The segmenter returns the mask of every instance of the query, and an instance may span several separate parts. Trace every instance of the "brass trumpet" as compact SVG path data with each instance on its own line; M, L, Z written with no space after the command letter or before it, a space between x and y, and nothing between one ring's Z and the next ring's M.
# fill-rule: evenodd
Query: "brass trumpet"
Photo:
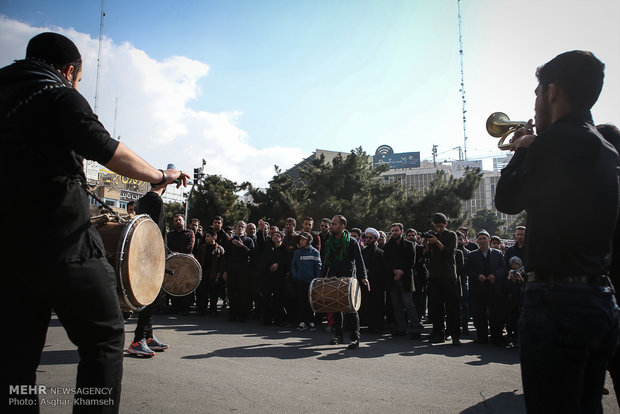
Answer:
M517 129L525 126L527 122L521 121L511 121L507 115L501 112L495 112L489 116L486 122L486 128L488 133L492 136L500 139L498 143L498 148L501 150L509 150L512 145L509 143L504 143L505 139L512 133L516 131Z

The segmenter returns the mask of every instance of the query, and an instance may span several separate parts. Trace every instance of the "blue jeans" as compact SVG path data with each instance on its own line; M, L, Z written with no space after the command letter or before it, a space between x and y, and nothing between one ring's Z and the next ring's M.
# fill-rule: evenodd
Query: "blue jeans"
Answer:
M532 282L526 287L519 327L519 335L522 376L527 413L602 413L601 399L607 365L616 350L619 334L618 308L610 288L575 283L553 284Z

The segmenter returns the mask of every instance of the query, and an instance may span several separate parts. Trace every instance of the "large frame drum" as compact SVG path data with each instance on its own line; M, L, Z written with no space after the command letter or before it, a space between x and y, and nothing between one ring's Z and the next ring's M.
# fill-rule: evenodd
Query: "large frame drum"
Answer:
M116 221L94 222L95 226L102 238L110 264L114 267L117 277L117 286L120 306L123 311L137 311L150 304L156 299L160 291L164 277L165 265L165 248L160 229L154 221L145 213L131 218L127 222L120 218Z
M164 291L173 296L184 296L194 291L200 283L202 275L202 271L200 263L195 259L193 255L181 253L172 253L166 257L165 274L162 287Z
M309 299L313 312L317 313L340 312L355 312L360 308L361 302L361 290L356 278L342 277L344 278L329 277L331 278L316 278L312 280L309 289Z

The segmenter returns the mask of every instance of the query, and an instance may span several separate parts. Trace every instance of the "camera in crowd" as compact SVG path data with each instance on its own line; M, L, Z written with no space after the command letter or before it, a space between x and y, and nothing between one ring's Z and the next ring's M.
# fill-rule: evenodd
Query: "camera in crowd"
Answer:
M421 236L426 239L428 239L436 236L436 232L431 230L421 233Z

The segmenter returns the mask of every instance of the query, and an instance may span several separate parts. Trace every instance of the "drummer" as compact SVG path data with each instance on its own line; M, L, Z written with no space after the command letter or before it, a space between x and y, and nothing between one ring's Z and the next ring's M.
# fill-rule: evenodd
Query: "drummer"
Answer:
M335 215L332 220L329 227L330 231L330 235L327 241L326 252L323 267L323 276L328 277L357 277L358 281L365 286L370 292L370 284L367 279L365 265L361 254L361 250L359 245L355 238L351 237L346 227L347 221L345 217L341 215ZM356 349L359 347L360 335L360 323L358 311L348 312L343 316L343 312L334 312L334 326L336 335L330 342L332 345L344 343L343 326L344 318L347 318L347 324L355 329L351 332L348 349Z
M28 245L34 232L46 240L46 248L39 251L35 262L27 249L17 249L11 253L16 262L25 263L17 277L5 278L7 308L13 310L11 317L6 319L6 330L20 340L20 345L12 349L8 364L8 382L11 388L33 390L28 394L9 395L10 400L19 400L17 406L38 412L36 375L53 309L71 340L78 348L80 359L76 389L85 407L93 408L101 395L81 392L99 388L114 404L95 407L102 412L118 412L120 403L124 338L124 323L116 290L116 274L106 258L104 245L95 227L90 224L89 203L83 166L84 158L94 160L123 176L161 185L169 184L178 179L183 186L190 177L177 169L158 170L147 163L123 144L113 139L94 114L86 99L77 91L82 74L82 60L79 50L71 40L59 34L47 32L34 37L27 43L26 58L0 69L0 122L4 146L2 161L3 175L14 179L17 185L4 195L3 204L7 206L21 205L20 214L8 223L8 231L17 247Z

